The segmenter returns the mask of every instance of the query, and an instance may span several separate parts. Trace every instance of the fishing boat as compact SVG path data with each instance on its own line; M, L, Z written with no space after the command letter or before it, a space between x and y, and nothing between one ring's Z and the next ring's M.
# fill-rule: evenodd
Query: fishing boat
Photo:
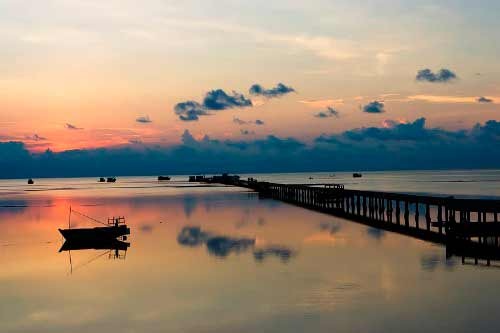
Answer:
M112 183L116 182L116 177L109 177L105 180L107 181L105 182Z
M353 178L361 178L362 176L362 174L360 173L353 173Z
M103 222L79 212L71 209L71 206L70 209L68 224L68 229L59 229L59 231L66 240L74 242L89 241L106 241L115 240L119 237L125 237L130 234L130 228L126 225L124 216L108 218L107 222ZM75 213L92 221L104 225L103 227L85 228L71 228L71 214Z
M29 178L31 179L28 179L27 183L30 185L34 184L34 183L33 179Z
M167 176L158 176L158 181L168 181L172 178L171 177Z

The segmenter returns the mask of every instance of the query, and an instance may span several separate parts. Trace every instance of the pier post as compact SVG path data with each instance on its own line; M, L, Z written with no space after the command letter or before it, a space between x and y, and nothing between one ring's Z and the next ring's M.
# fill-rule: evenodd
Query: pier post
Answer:
M482 223L482 215L480 211L479 210L477 214L478 216L478 223ZM481 245L482 241L482 237L478 237L478 241Z
M439 234L442 234L443 232L443 227L442 210L442 206L440 205L438 205L438 222Z
M425 212L426 224L427 230L430 231L431 227L431 219L430 206L428 202L426 205L426 214Z
M419 202L416 202L415 205L415 224L417 229L419 229Z
M497 211L496 213L496 211L493 213L494 217L494 223L498 223ZM499 245L499 237L497 236L495 236L495 246L498 247Z
M388 222L392 223L392 211L393 213L392 204L392 199L388 199L387 204L388 205L387 212L387 218Z
M373 218L373 204L372 200L373 201L371 196L369 196L368 199L368 216L369 218Z
M408 201L405 200L404 205L404 212L405 226L408 227L409 227L409 205Z
M402 224L400 222L400 201L398 200L396 200L396 220L398 225Z
M349 197L345 197L346 207L345 211L348 215L349 214L350 208L350 202Z
M363 195L363 216L366 217L367 215L367 210L366 195Z
M380 206L379 204L380 219L381 221L385 221L385 201L383 197L381 197L379 198Z

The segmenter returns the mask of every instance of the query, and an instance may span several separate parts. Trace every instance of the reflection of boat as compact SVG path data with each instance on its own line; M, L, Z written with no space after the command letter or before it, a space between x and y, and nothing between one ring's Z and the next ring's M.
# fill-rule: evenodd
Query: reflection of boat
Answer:
M168 176L158 176L158 181L169 181L171 178Z
M35 184L34 183L33 179L30 178L30 180L29 178L27 183L31 185L31 184Z
M116 178L114 177L108 177L106 181L109 182L113 183L116 182Z
M69 224L68 229L59 229L59 231L67 241L108 241L115 240L119 237L130 234L130 230L125 223L125 217L118 217L108 218L107 224L98 220L73 210L70 208ZM72 212L89 219L97 223L105 225L104 227L86 228L71 228L71 214Z
M361 178L362 176L362 174L360 173L353 173L353 178Z
M68 252L69 256L70 270L71 275L75 270L88 265L94 261L107 255L109 259L120 259L124 260L126 257L127 250L131 244L117 239L111 239L105 240L102 239L98 240L72 240L70 241L66 240L58 252ZM84 251L86 250L94 250L99 252L88 260L74 267L72 258L71 251Z
M65 241L65 242L60 249L59 252L75 250L111 250L126 251L131 244L117 239L112 239L110 240L89 240L91 241L79 240Z

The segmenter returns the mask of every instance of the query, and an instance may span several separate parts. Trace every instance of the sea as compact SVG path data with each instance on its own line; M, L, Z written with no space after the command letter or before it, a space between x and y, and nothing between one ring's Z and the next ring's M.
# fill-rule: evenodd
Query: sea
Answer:
M29 186L26 179L0 180L0 332L279 332L500 332L500 320L495 313L500 307L500 264L471 261L448 255L445 247L266 198L244 188L188 182L188 175L181 175L160 183L155 176L117 177L116 183L99 183L97 178L34 179L35 184ZM362 178L352 178L352 172L251 174L240 176L281 183L314 184L343 183L346 188L469 198L500 199L500 170L449 170L445 171L407 171L363 172ZM95 227L113 217L124 217L131 230L129 236L118 244L73 247L65 243L57 229L71 227Z

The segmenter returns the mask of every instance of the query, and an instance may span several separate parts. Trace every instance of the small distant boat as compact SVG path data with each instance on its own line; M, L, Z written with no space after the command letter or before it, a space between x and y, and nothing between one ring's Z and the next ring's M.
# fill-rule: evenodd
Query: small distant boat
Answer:
M314 178L311 176L308 178L311 180Z
M107 181L105 182L112 183L116 182L116 177L109 177L105 180Z
M104 177L100 177L99 180L99 182L106 182L106 179Z
M34 180L30 178L31 179L28 179L27 183L30 185L34 184Z
M168 181L172 178L171 177L167 176L158 176L158 181Z
M70 208L70 212L68 229L59 229L59 231L66 240L71 242L94 241L108 241L115 240L119 237L125 236L130 234L130 230L126 224L124 217L116 217L108 218L107 224L98 220L76 211ZM104 225L104 227L84 228L71 228L71 213L75 213L91 220L97 223Z
M353 173L353 178L361 178L362 176L362 174L360 173Z

